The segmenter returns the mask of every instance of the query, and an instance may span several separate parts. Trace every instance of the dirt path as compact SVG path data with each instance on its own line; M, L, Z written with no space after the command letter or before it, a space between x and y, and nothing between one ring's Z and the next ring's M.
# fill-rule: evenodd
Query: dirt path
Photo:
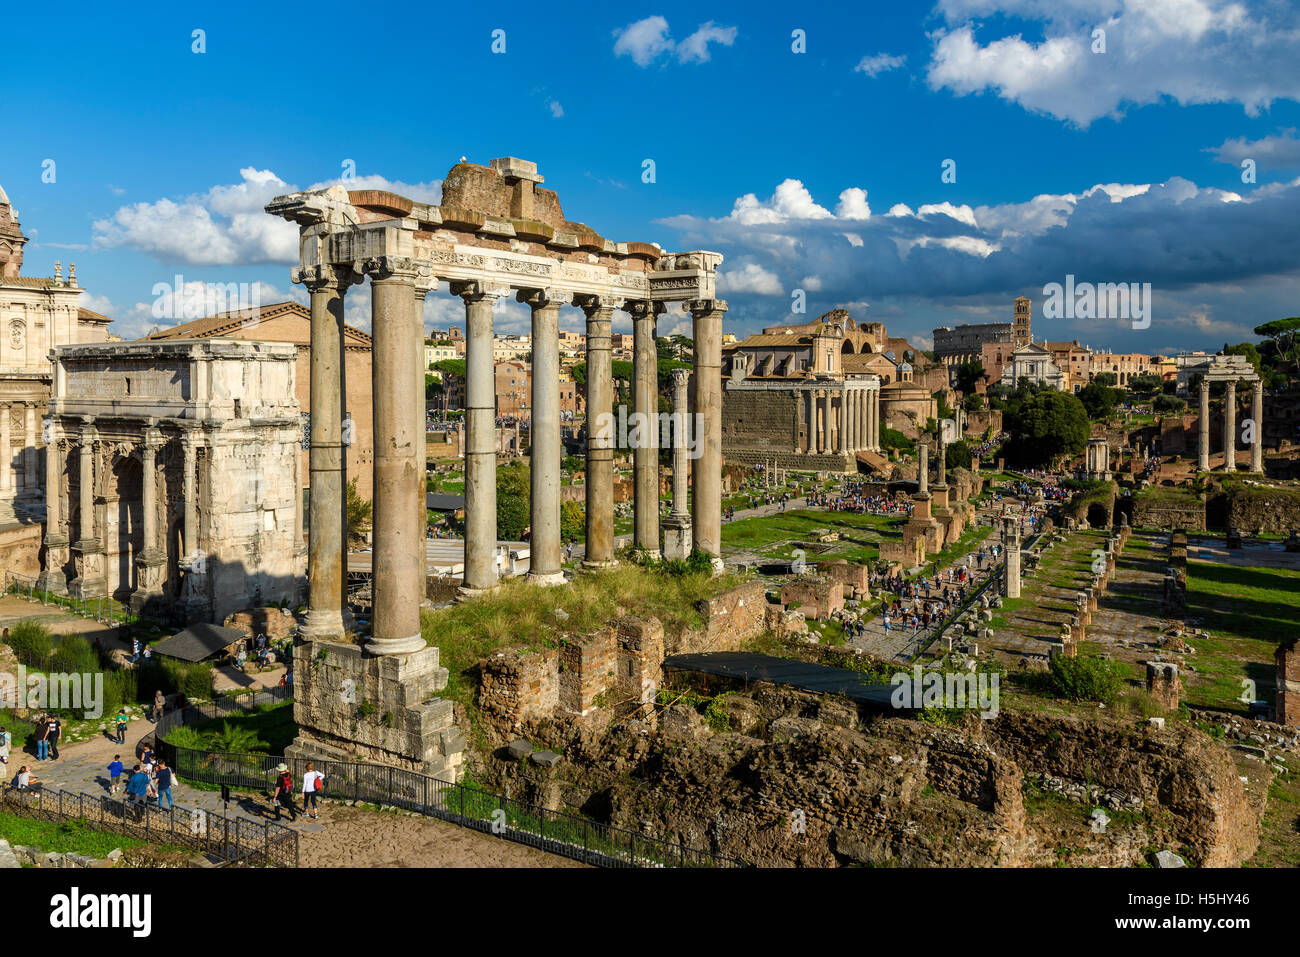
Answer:
M300 868L374 867L518 867L537 868L586 866L579 863L506 840L438 820L342 806L333 806L327 801L322 804L319 823L325 825L323 830L302 833L300 839Z

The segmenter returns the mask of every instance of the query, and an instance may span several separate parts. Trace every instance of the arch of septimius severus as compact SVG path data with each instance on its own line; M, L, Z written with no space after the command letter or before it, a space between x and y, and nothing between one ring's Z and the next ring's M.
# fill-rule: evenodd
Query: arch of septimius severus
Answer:
M485 167L461 162L447 173L440 205L423 204L388 192L334 187L276 197L266 210L300 226L300 262L292 278L308 287L311 300L311 382L309 611L304 633L313 639L342 636L345 601L345 500L342 467L340 348L347 287L369 277L372 284L374 462L373 653L402 655L424 648L418 620L425 579L423 301L440 281L465 302L467 347L466 530L463 591L470 596L496 587L496 461L492 310L497 299L513 294L532 309L531 579L544 583L561 582L559 360L558 307L576 305L587 315L587 422L612 405L611 318L619 308L631 314L634 332L634 412L657 416L656 319L669 302L685 302L693 318L694 358L692 401L699 422L692 482L693 543L720 564L721 484L721 325L726 303L715 298L715 272L723 257L705 250L666 255L656 244L609 241L584 224L565 220L556 192L543 188L535 164L506 156ZM613 436L589 426L587 450L587 562L596 567L613 563ZM634 449L635 546L659 554L658 435L651 447Z

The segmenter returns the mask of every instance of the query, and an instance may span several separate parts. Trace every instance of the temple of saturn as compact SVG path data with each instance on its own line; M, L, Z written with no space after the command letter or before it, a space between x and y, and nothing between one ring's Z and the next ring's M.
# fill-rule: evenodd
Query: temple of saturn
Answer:
M693 545L721 562L721 325L726 303L715 298L715 273L722 255L705 251L665 254L656 244L609 241L584 224L565 220L556 192L544 188L534 163L506 156L483 166L460 162L444 178L440 206L377 190L349 191L340 185L276 197L266 209L300 226L300 260L291 277L309 290L311 303L309 607L300 656L308 686L294 710L301 730L295 754L361 753L454 778L463 739L450 723L450 702L424 697L446 684L446 673L420 633L419 611L425 592L424 298L441 283L463 300L466 312L466 527L462 594L473 597L496 587L496 450L493 351L493 304L509 294L532 309L531 581L562 583L560 520L559 307L574 304L586 313L588 422L612 408L611 323L615 309L631 314L634 333L634 412L658 418L656 319L672 302L684 302L693 317L694 363L691 391L697 427L691 519ZM371 278L373 354L373 622L366 651L331 641L344 635L346 517L341 453L340 350L346 290ZM597 568L613 564L613 434L587 429L586 563ZM652 441L634 449L636 548L660 554L658 429ZM396 715L393 728L356 728L356 719L336 703L345 679Z
M1244 356L1228 355L1216 355L1204 364L1191 368L1188 372L1201 374L1199 390L1198 445L1198 470L1207 472L1210 468L1210 390L1212 382L1225 382L1223 440L1226 471L1237 471L1235 452L1237 441L1237 405L1236 386L1239 381L1250 381L1252 389L1252 417L1254 425L1253 440L1251 444L1250 471L1263 473L1263 384L1250 362Z

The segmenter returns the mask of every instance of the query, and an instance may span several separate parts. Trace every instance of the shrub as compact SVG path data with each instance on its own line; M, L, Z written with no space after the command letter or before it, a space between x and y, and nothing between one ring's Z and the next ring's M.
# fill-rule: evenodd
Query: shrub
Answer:
M21 660L27 663L43 662L53 649L53 638L48 628L33 619L24 619L10 627L7 642Z
M1124 665L1094 656L1067 657L1056 656L1051 659L1049 666L1049 688L1058 695L1075 701L1091 701L1111 703L1117 698L1124 686Z
M198 700L211 698L213 692L214 670L210 664L198 663L185 669L179 690L190 700Z

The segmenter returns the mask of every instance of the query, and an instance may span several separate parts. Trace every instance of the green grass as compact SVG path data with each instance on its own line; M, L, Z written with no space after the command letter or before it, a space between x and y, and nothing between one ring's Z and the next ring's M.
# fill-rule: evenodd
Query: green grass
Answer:
M1188 561L1187 614L1189 618L1202 618L1206 630L1226 632L1237 637L1251 638L1275 644L1295 635L1300 616L1300 570L1223 565L1199 561Z
M0 836L12 844L39 848L45 853L73 853L101 859L117 847L123 850L143 846L145 841L94 829L79 821L52 822L33 819L0 811Z
M476 668L479 661L497 651L514 648L556 647L562 634L589 634L617 616L620 608L627 614L658 618L669 635L703 623L695 604L744 581L738 576L711 577L708 573L674 575L624 563L612 569L579 575L569 586L558 588L538 586L521 579L505 580L496 592L454 606L421 614L421 629L426 642L439 647L441 664L449 669L449 683L442 695L470 706L477 688ZM567 613L565 619L556 615L557 609Z

